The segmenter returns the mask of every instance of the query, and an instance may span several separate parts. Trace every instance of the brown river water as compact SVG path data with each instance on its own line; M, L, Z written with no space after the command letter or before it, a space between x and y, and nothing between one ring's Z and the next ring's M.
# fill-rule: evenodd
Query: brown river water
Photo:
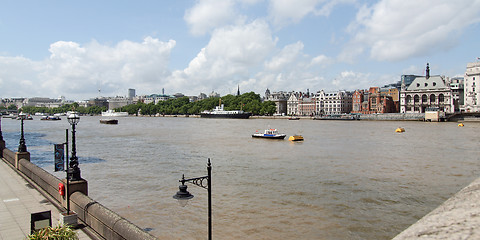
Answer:
M480 123L466 123L463 128L452 122L439 123L382 121L329 121L270 119L252 119L244 120L159 117L133 117L119 118L119 125L99 124L100 117L82 117L77 127L77 153L83 178L89 181L89 196L161 239L207 239L207 190L190 184L188 190L196 196L183 209L172 196L178 191L179 180L183 174L188 178L205 176L207 159L211 159L212 165L213 239L390 239L436 207L480 175ZM65 177L63 172L53 173L53 143L65 142L65 129L69 127L65 117L59 122L39 121L37 116L33 121L25 121L26 143L32 155L32 161L58 177ZM285 140L253 139L250 134L267 128L276 128L287 135L302 134L305 142L292 142ZM20 122L16 120L2 119L3 136L12 151L18 148ZM395 133L396 127L405 127L405 133Z

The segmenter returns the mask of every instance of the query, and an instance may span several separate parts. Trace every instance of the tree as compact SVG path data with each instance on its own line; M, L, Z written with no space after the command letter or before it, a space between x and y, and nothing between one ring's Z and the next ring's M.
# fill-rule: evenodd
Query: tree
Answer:
M7 109L10 110L17 110L17 106L14 104L10 104L12 105L9 105Z

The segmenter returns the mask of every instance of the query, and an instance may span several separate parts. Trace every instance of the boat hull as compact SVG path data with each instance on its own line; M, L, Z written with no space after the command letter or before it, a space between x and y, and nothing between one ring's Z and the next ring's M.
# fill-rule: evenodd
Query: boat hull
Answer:
M255 138L259 138L274 139L283 139L287 136L285 135L265 135L263 134L259 135L261 134L256 135L258 134L253 134L252 137Z
M239 119L248 119L251 115L251 113L247 113L231 114L218 114L204 113L200 113L201 118L222 118Z
M105 124L118 124L118 120L116 119L102 119L101 118L100 123Z

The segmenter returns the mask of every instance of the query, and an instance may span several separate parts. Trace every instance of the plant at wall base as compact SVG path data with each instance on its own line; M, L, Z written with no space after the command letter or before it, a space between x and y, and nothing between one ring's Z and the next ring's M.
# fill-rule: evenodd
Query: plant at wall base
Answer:
M76 232L71 228L67 225L59 225L55 227L49 227L39 230L34 233L30 235L29 235L27 239L32 240L54 240L52 239L59 240L78 240L78 237Z

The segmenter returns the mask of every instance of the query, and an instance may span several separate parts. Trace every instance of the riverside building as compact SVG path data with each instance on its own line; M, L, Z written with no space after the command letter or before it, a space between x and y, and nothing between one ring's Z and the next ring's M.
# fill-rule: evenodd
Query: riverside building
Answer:
M342 91L326 93L326 92L322 90L317 93L315 97L316 101L316 109L317 115L331 115L351 113L352 109L353 103L352 104L353 98L353 93L349 92L342 90Z
M467 112L480 112L480 99L479 101L480 93L480 62L476 62L472 63L468 63L464 77L464 110Z
M275 92L271 93L269 89L268 88L265 92L265 101L271 101L275 103L276 107L276 114L283 115L287 114L287 102L289 98L289 93L283 91Z
M437 76L430 76L430 71L429 64L427 63L425 76L416 76L412 83L407 87L405 82L402 82L400 97L400 113L425 113L425 111L435 109L438 111L446 113L453 113L454 109L453 102L452 91L448 83L443 76L435 75Z

